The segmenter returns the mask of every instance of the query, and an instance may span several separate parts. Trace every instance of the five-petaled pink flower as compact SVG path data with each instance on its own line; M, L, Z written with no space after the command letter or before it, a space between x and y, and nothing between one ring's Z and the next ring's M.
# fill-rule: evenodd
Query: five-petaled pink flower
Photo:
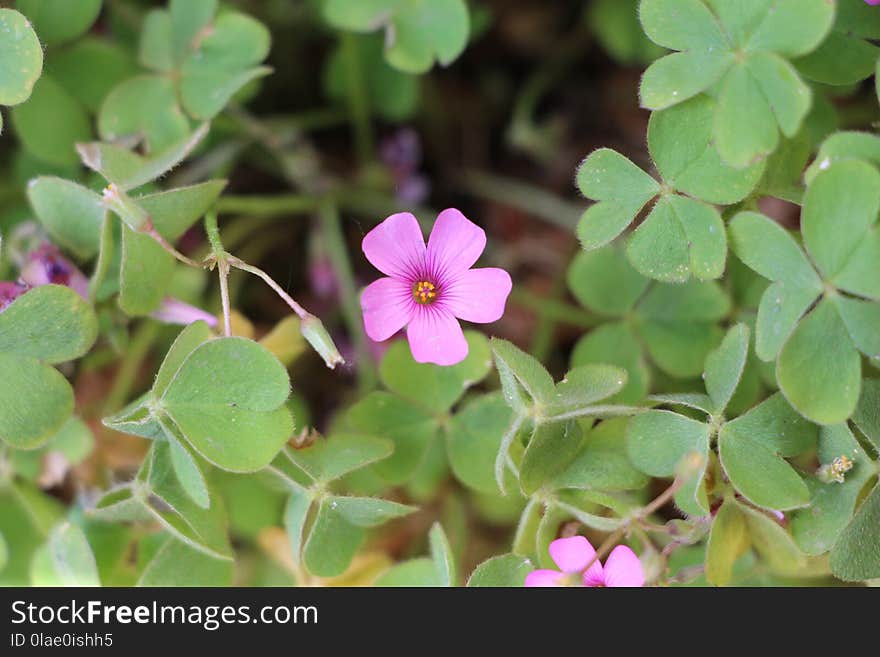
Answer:
M640 587L644 585L644 575L641 563L636 554L627 546L619 545L613 549L603 566L598 559L594 560L596 553L589 541L583 536L575 536L555 540L549 544L550 555L560 570L540 569L529 573L525 581L525 587L540 587L574 585L581 585L591 587Z
M367 286L360 298L366 332L373 341L385 341L405 326L412 355L417 362L453 365L467 357L468 345L457 319L478 323L492 323L502 316L512 284L509 274L500 268L471 269L486 246L485 232L456 209L445 209L437 218L426 247L417 219L410 213L393 214L363 237L362 248L367 259L386 276Z

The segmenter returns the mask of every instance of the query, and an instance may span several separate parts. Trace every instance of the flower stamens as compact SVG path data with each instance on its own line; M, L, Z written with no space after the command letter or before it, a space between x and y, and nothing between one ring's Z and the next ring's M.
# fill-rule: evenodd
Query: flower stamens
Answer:
M428 281L418 281L413 286L413 296L416 301L422 305L432 303L436 300L437 295L436 286L432 283Z

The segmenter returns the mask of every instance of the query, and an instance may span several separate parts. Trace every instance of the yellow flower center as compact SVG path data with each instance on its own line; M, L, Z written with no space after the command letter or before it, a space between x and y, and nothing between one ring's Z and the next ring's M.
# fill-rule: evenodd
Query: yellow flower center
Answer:
M433 303L437 296L436 286L432 283L428 281L419 281L413 285L413 296L416 301L421 304L426 304Z

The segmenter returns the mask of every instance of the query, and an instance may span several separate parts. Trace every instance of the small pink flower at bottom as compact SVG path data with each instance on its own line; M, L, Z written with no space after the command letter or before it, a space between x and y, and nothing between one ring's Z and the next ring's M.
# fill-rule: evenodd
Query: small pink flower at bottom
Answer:
M157 310L151 313L150 317L165 323L183 325L187 325L200 320L206 322L210 327L215 327L218 322L215 316L201 309L186 303L178 299L170 297L165 297Z
M10 281L0 281L0 313L27 290L27 287L18 283Z
M604 566L597 560L593 561L596 553L589 541L583 535L554 540L549 547L550 556L560 570L541 569L529 573L525 581L525 587L542 587L582 585L588 587L640 587L644 585L644 575L640 560L628 546L619 545L614 548L606 560Z
M66 286L71 288L84 299L88 299L89 282L83 273L71 262L63 256L56 246L47 243L42 245L30 254L27 262L22 268L19 275L21 282L30 287L36 287L51 284Z
M387 218L364 237L362 248L367 259L386 276L368 285L360 297L366 333L375 342L385 341L405 326L412 355L417 362L452 366L467 357L468 345L457 319L478 323L491 323L501 318L512 284L509 274L500 268L471 269L486 247L485 232L454 208L439 213L426 247L417 219L411 213L398 213Z

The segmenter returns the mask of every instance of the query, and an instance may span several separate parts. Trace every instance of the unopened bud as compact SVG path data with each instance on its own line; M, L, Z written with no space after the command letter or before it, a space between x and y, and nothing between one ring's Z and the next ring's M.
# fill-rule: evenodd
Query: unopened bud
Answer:
M329 334L320 319L308 313L302 320L300 329L303 336L317 353L321 356L328 368L334 369L337 364L342 364L345 362Z

